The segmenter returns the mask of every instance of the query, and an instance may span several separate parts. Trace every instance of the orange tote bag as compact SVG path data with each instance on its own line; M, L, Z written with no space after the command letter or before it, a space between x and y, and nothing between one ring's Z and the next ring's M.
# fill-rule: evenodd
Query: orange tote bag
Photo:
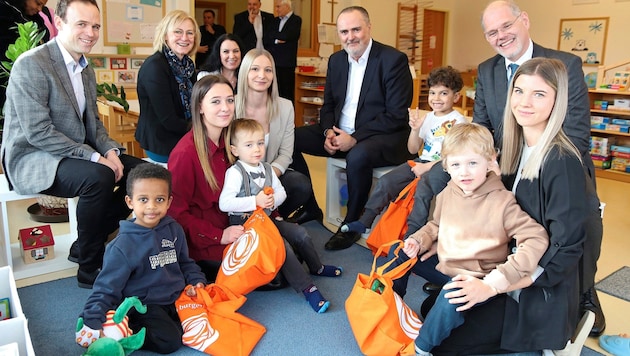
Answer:
M188 297L184 290L175 303L184 333L182 338L183 344L190 347L208 354L218 356L226 355L233 356L249 355L266 331L264 326L236 312L245 302L246 297L236 295L228 289L212 283L204 288L196 288L196 297Z
M414 341L418 335L422 323L415 312L409 308L400 296L392 290L393 280L402 276L416 263L417 258L410 259L389 271L384 272L395 260L395 258L380 267L376 267L377 258L382 251L391 246L398 244L395 254L402 253L403 241L392 241L381 246L378 250L374 259L370 275L358 274L355 284L345 303L345 308L350 325L361 352L366 355L390 356L388 355L415 355L414 346Z
M402 190L394 201L390 203L388 207L366 240L368 246L374 254L382 244L401 239L407 231L407 219L413 207L414 200L414 196L419 178L416 178ZM387 255L387 251L384 251L383 255Z
M216 278L215 283L228 288L237 295L245 295L257 288L270 282L280 270L286 258L286 253L283 239L275 225L261 208L257 208L244 224L245 233L225 249L222 263Z

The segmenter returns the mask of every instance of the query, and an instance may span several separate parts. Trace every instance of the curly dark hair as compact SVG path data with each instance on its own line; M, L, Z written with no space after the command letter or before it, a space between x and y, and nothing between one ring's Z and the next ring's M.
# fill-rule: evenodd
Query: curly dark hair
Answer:
M463 87L463 80L459 71L450 66L445 67L439 67L434 69L430 72L428 76L427 81L429 88L434 87L432 86L442 85L452 90L456 93L460 91Z
M130 172L127 178L126 187L128 197L133 197L133 188L136 181L143 179L157 179L162 180L168 183L169 196L171 193L172 177L170 171L160 165L152 163L142 163L133 168Z

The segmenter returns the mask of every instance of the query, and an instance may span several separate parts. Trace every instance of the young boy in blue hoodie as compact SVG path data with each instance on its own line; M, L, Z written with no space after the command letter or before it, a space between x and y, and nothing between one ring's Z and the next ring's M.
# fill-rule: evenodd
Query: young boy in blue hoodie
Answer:
M135 219L121 221L118 236L106 246L102 270L95 281L92 293L89 297L80 316L83 320L83 328L77 332L77 338L81 333L92 332L95 341L101 334L107 311L114 309L127 297L136 296L147 308L147 313L141 314L133 309L129 311L129 326L135 333L145 326L146 334L143 349L161 353L171 353L182 347L182 327L174 303L187 284L204 287L206 280L198 265L189 257L184 230L174 219L166 215L172 200L171 191L171 173L166 169L156 164L146 163L136 166L130 173L127 180L127 195L125 199L128 207L134 211ZM186 291L189 296L196 295L193 287Z

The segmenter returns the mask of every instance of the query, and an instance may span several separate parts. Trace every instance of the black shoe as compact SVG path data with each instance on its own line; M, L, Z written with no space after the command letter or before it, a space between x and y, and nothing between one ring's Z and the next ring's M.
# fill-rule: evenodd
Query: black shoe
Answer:
M425 320L428 313L435 303L439 294L440 293L431 293L423 302L421 306L420 313L421 318L422 316L422 320Z
M606 326L605 319L596 291L593 286L589 290L582 295L581 303L581 307L582 311L588 310L592 311L595 315L595 320L593 326L590 331L589 336L593 337L597 337L603 334Z
M76 239L72 244L69 251L68 260L75 263L79 263L79 257L80 255L78 242Z
M319 208L317 212L310 211L301 206L285 220L288 222L294 223L301 224L314 220L318 221L321 224L323 224L323 213Z
M429 282L428 282L423 285L422 289L425 293L429 295L438 293L441 291L442 287L441 285Z
M94 282L98 276L101 270L100 268L97 269L91 272L87 272L79 268L77 274L77 279L79 288L92 289Z
M339 230L333 235L325 245L325 250L340 250L345 249L351 247L354 243L360 239L361 234L353 232L342 232Z
M280 273L278 273L274 278L274 279L267 284L259 287L254 290L258 291L269 291L281 289L286 287L287 283Z

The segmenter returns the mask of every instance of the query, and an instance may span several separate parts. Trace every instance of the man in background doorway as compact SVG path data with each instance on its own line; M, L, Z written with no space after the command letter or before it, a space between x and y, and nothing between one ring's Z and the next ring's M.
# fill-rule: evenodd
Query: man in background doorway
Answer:
M242 41L243 47L243 57L251 49L256 48L267 49L267 38L266 36L273 25L274 16L270 13L266 12L260 10L261 4L261 0L248 0L247 10L237 14L234 17L233 34L239 36Z
M197 68L201 67L209 56L214 44L219 36L226 33L225 27L221 25L215 24L216 14L212 9L205 9L203 15L204 25L200 26L201 39L199 48L198 48L196 56L196 66Z
M297 65L297 53L301 30L302 19L292 12L292 0L275 0L275 10L277 15L269 33L270 42L268 48L274 58L276 69L278 89L280 96L294 102L295 78L295 69Z

